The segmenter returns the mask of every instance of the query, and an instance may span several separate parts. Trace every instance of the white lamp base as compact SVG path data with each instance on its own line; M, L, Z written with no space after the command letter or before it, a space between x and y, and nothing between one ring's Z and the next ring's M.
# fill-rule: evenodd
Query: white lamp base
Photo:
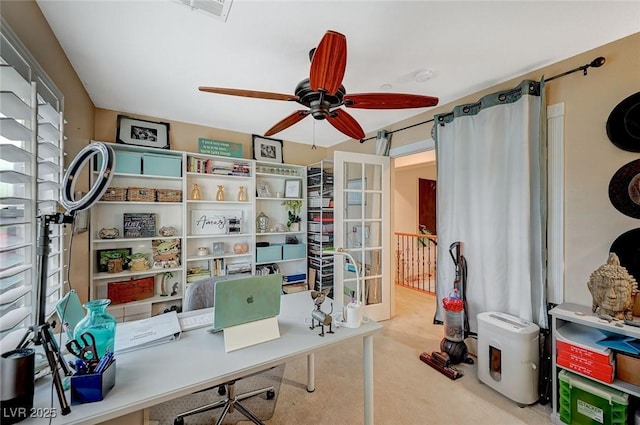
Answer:
M341 324L342 327L353 328L357 328L361 325L363 318L363 305L359 302L353 302L344 307L343 316L344 321Z

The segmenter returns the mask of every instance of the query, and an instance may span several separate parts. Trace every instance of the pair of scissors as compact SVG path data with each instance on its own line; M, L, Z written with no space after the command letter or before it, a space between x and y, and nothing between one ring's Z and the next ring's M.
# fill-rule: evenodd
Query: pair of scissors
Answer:
M99 359L94 335L88 332L84 332L79 336L80 342L76 339L67 342L66 347L74 356L88 364L93 363L97 363Z

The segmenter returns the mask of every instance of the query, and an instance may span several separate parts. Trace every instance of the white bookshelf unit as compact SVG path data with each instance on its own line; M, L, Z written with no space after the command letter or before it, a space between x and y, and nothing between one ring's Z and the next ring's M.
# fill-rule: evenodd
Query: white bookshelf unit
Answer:
M171 309L181 310L184 293L190 282L213 275L281 273L283 277L283 293L307 289L306 216L306 167L287 164L263 163L248 159L214 156L197 153L148 148L119 144L109 144L116 152L116 163L112 181L104 197L91 208L90 263L90 298L112 298L109 310L120 321L134 320L162 313ZM289 200L301 201L299 229L287 228L288 212L283 202ZM269 217L268 229L258 234L256 218L261 212ZM132 230L124 226L125 214L134 214L138 228ZM265 251L256 246L268 244L279 256L264 257ZM257 184L269 187L270 192L257 196ZM108 257L119 255L129 258L143 257L123 262ZM297 190L295 197L284 197ZM152 221L149 215L155 218L155 225L147 224ZM92 164L93 171L99 164Z
M256 274L261 274L273 271L279 271L283 276L283 290L286 294L307 289L307 257L305 240L306 228L306 167L293 165L264 162L256 162L256 175L255 203L256 219L261 213L268 218L268 222L262 230L254 220L254 226L256 237ZM283 203L287 201L297 201L300 206L299 216L301 220L298 226L288 226L288 209Z
M560 419L559 387L558 376L561 370L567 370L573 374L581 376L594 382L630 395L629 407L636 405L640 402L640 386L620 380L617 376L617 371L612 383L608 384L572 369L566 368L557 363L557 336L562 333L562 328L569 325L579 330L583 328L585 332L590 332L596 329L603 332L602 336L609 335L616 335L640 339L640 328L625 324L621 321L609 322L600 318L592 312L591 307L568 303L564 303L552 309L550 313L552 320L552 407L552 421L556 424L564 424ZM633 415L633 411L630 407L627 411L628 417Z

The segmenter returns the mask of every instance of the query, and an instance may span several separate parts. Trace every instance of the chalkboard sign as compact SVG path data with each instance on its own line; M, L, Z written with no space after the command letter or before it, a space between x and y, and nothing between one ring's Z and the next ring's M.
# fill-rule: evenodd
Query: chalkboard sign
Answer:
M152 237L156 236L156 213L123 213L123 222L124 238L131 238Z
M198 138L198 152L204 154L221 156L228 157L242 158L242 144L213 140L214 139Z

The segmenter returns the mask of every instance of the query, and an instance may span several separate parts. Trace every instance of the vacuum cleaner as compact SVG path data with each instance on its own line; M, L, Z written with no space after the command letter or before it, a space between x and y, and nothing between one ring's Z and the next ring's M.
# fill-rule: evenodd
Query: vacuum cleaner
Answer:
M440 352L423 353L419 356L421 360L451 379L457 379L464 374L451 365L462 363L473 364L473 359L468 356L468 350L464 340L468 336L469 330L468 320L465 313L466 309L466 303L464 295L466 289L467 269L466 260L461 252L462 243L458 241L451 244L449 248L449 252L454 263L455 269L455 278L452 290L447 297L443 298L445 336L440 343Z

